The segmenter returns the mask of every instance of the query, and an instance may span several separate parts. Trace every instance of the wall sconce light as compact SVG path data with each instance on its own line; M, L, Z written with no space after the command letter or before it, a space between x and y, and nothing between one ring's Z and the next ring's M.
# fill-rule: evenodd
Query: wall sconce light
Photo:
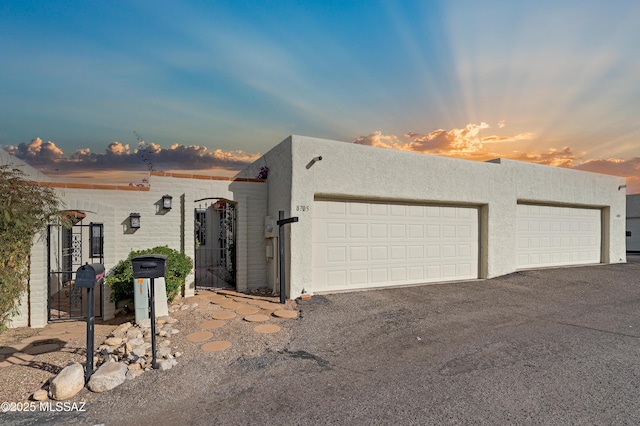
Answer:
M164 195L163 197L162 195L162 205L163 209L168 210L170 210L172 207L172 196L168 195Z
M140 214L138 213L130 213L129 218L129 222L130 228L135 229L137 229L141 227L140 218Z
M625 185L620 185L618 188L619 192L622 188L623 189L627 187L626 183Z

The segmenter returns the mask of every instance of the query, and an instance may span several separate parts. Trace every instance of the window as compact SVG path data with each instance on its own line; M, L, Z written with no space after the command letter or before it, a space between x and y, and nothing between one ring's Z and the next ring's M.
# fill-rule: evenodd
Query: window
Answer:
M97 224L91 223L89 231L90 245L90 258L103 257L103 224Z

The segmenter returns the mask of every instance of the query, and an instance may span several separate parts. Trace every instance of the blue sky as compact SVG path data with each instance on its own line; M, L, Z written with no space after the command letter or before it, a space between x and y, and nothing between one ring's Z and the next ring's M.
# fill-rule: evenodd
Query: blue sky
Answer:
M231 173L292 133L398 149L481 160L498 156L629 176L631 187L640 189L640 80L640 2L634 1L373 1L54 1L4 0L0 5L0 94L0 146L38 166L68 175L87 169L145 170L134 131L147 141L144 147L160 168L209 170Z

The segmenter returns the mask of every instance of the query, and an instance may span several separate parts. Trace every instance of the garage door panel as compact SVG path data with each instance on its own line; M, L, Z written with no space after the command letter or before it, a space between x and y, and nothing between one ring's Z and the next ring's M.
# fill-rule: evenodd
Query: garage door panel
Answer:
M345 289L372 286L383 286L460 279L472 279L478 277L478 208L430 206L357 202L315 201L313 211L313 230L312 234L313 258L313 286L315 291L326 289Z
M519 204L516 218L517 268L527 268L599 263L601 256L601 217L600 210L568 207L555 207Z

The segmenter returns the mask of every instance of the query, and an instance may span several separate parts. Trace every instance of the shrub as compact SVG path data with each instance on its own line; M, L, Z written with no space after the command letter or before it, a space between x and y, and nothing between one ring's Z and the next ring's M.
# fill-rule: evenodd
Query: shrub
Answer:
M166 289L168 301L172 302L184 286L186 277L193 267L193 263L191 259L183 253L165 246L160 246L155 248L136 251L132 251L129 255L127 259L121 261L111 270L106 278L107 285L112 289L111 302L117 302L123 300L132 300L134 296L133 274L132 259L141 255L152 254L167 255L165 275Z
M0 322L0 330L5 328L9 319L17 314L22 294L27 290L30 271L29 261L31 248L34 237L46 229L48 223L59 220L57 213L59 201L55 193L52 189L27 180L27 176L23 172L8 165L0 165Z

